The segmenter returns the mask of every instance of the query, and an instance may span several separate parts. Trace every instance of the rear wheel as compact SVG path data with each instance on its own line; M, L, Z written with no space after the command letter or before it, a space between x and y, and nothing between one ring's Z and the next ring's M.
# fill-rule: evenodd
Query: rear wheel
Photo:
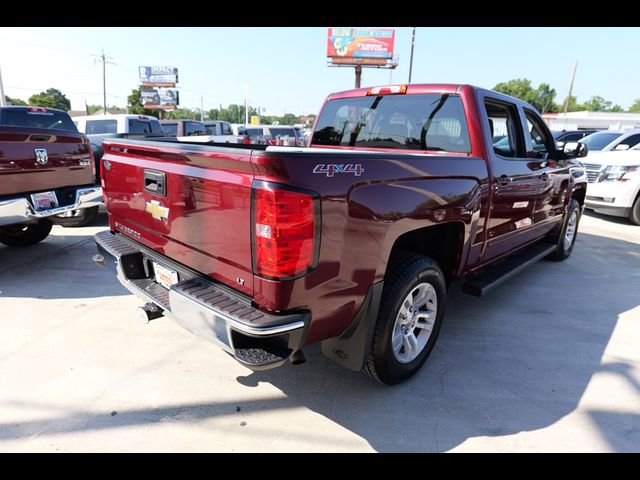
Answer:
M560 261L564 260L570 256L574 246L578 231L578 227L581 216L581 207L578 201L573 198L570 202L566 219L561 229L552 240L556 243L556 249L546 257L550 260Z
M48 219L41 219L38 223L22 225L13 225L0 227L0 243L13 247L23 247L33 245L45 239L49 234L53 225Z
M639 194L632 207L628 217L630 221L636 225L640 225L640 196Z
M51 218L54 224L60 225L66 227L82 227L91 223L96 217L99 211L99 206L96 206L87 208L69 211L55 216Z
M413 376L422 366L435 345L443 318L446 289L443 275L436 262L428 257L408 253L390 267L382 298L369 357L364 372L375 380L385 384L396 384Z

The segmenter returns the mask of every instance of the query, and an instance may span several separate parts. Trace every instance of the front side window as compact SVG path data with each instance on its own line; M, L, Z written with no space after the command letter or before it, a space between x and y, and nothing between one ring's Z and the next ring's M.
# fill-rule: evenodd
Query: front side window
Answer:
M552 145L554 145L554 143L543 128L539 119L533 112L525 109L525 113L528 131L531 139L533 153L538 157L542 157L547 154L553 151Z
M520 157L524 156L523 140L521 137L521 128L519 125L519 118L515 105L499 102L486 101L485 105L492 141L494 153L502 157Z
M464 110L460 96L448 94L416 94L412 95L392 95L372 96L331 100L326 103L319 117L311 143L315 145L325 145L445 151L449 152L470 153L470 142Z

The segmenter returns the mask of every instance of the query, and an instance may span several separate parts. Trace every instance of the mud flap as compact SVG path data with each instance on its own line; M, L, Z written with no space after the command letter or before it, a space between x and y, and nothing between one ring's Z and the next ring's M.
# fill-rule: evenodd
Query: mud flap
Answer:
M332 360L345 367L358 372L363 368L368 356L376 323L384 282L379 282L370 286L359 312L349 327L338 337L326 340L321 343L322 353Z

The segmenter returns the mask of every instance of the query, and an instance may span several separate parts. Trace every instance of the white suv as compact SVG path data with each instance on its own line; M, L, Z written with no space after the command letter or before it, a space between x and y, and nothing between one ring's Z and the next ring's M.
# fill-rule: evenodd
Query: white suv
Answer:
M628 151L611 151L588 157L582 162L587 171L588 183L585 202L585 208L591 209L599 213L622 217L628 217L635 225L640 225L640 148L634 148Z

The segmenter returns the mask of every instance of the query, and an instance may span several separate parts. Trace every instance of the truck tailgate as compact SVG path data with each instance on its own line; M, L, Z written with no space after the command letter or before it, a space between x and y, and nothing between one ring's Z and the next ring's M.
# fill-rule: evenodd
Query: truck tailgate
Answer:
M249 295L253 295L253 280L251 260L250 205L251 185L253 178L250 150L227 149L161 142L105 139L102 175L107 210L110 214L111 228L201 273L220 281Z
M34 133L33 128L28 131L20 127L0 126L0 196L55 189L70 186L76 186L93 184L95 173L89 143L83 135L69 131L51 130L44 130L40 133Z

